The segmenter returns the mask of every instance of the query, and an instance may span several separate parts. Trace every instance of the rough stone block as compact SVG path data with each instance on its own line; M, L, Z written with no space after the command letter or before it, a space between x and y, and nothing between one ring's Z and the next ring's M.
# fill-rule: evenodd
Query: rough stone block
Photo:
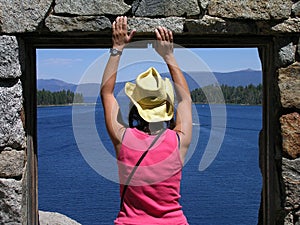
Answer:
M299 211L297 212L291 211L289 212L288 212L284 219L284 220L283 224L286 225L299 225L300 223L299 215Z
M296 50L296 45L293 44L289 38L286 37L282 39L277 39L278 44L277 48L279 49L278 52L278 56L276 62L276 66L279 67L285 67L295 62Z
M271 32L269 33L282 33L280 34L289 33L299 33L300 31L300 18L290 18L280 23L275 25L270 28ZM265 32L268 33L270 32Z
M157 19L153 19L140 17L136 17L134 18L128 18L128 28L129 30L136 29L137 32L146 33L154 33L155 28L159 26L163 26L171 30L175 33L183 33L184 25L184 19L179 17L172 17Z
M300 2L295 2L297 3L293 4L292 9L293 16L300 17Z
M0 36L0 78L13 78L20 77L21 75L21 69L19 59L19 55L18 51L19 49L16 37L12 36L8 36L4 35L5 36Z
M9 33L14 33L31 32L35 31L42 21L50 8L53 0L9 0L11 1L4 0L0 0L0 32Z
M210 0L200 0L202 1L198 1L199 4L202 10L206 10L209 4Z
M272 20L270 19L279 20L286 19L290 16L293 3L291 0L242 0L244 1L238 0L211 0L208 7L208 15L213 16L225 18L240 19L263 20Z
M13 180L15 179L0 179L0 209L1 207L0 214L0 218L1 224L10 225L20 225L22 224L21 213L21 206L22 194L21 181Z
M250 23L246 23L231 21L227 21L221 18L213 17L205 15L202 19L186 19L185 24L186 28L188 32L203 34L235 34L233 35L242 34L251 34L256 32L256 28Z
M283 68L279 69L279 82L278 84L280 89L281 103L283 107L295 107L299 109L300 109L300 63L298 62L297 62L285 68Z
M62 214L55 212L51 212L39 211L39 219L40 225L56 224L71 225L81 225L78 222Z
M54 8L54 12L57 14L69 14L86 16L87 15L102 15L106 14L115 15L122 15L126 13L126 12L130 10L131 6L125 4L123 0L100 0L96 1L84 0L55 0L56 4Z
M110 30L111 26L110 20L107 18L103 16L89 16L67 17L63 17L51 15L45 21L45 26L52 32L63 32L78 31L82 31L82 32L86 31L91 32L102 31L106 29Z
M265 21L259 20L261 21L255 21L257 28L257 33L260 34L264 35L268 35L273 34L271 35L298 33L300 32L300 18L287 18L289 19L283 21L279 21L273 22L275 21L269 22L271 21Z
M5 178L17 177L21 177L23 172L25 157L24 159L25 154L24 151L20 151L12 150L10 151L1 151L0 154L0 177Z
M184 1L172 0L135 0L133 3L132 11L135 16L151 17L158 16L179 16L188 15L186 16L199 15L200 13L200 8L197 0L188 0Z
M292 225L293 224L296 224L300 222L299 219L300 194L300 159L291 160L284 158L282 160L282 175L285 187L285 202L284 204L285 210L289 212L287 218L286 216L286 221L290 221Z
M296 158L300 156L300 116L298 113L294 112L286 115L281 116L280 121L281 124L282 138L283 151L288 154L291 158Z
M8 81L0 81L0 150L7 146L11 147L15 149L23 149L25 146L25 134L22 121L21 120L21 113L23 101L22 94L22 86L20 80L12 80Z

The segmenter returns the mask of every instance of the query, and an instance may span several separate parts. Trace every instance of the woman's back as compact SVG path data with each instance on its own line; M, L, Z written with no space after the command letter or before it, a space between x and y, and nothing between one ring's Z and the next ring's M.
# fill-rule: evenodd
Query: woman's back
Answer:
M179 203L180 193L180 185L182 165L178 148L178 137L175 131L167 129L160 137L150 150L137 169L131 180L125 195L123 207L114 223L117 224L176 224L180 225L187 224L186 218L184 216ZM119 173L121 186L120 187L120 193L122 193L126 180L139 158L152 142L155 136L147 134L134 128L128 128L125 133L118 159Z

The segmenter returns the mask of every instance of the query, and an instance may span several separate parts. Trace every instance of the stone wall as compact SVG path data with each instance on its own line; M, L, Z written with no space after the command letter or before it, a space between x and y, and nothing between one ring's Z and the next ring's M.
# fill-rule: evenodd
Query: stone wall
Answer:
M25 156L26 138L22 120L23 94L20 78L22 74L19 59L19 47L15 36L11 35L1 35L0 38L0 116L0 209L0 224L22 224L22 180L24 168L26 160Z
M252 37L258 39L266 36L271 37L274 54L270 55L274 68L274 74L264 74L270 77L275 93L273 98L267 99L274 109L275 125L274 137L269 137L275 144L269 156L276 162L273 173L278 176L278 192L274 193L279 202L275 206L277 215L273 215L277 224L300 224L300 114L300 40L300 2L296 0L170 0L102 0L95 1L82 0L0 0L0 151L0 224L27 224L28 201L27 178L26 174L27 150L26 135L28 131L24 124L24 110L23 103L26 98L23 87L29 84L24 59L21 55L25 50L21 43L25 37L54 36L87 37L92 34L109 38L111 23L117 15L128 15L130 29L136 29L140 38L153 32L154 27L161 25L172 29L177 37L185 35L190 35L194 37L203 37L242 38ZM264 68L271 65L263 65Z

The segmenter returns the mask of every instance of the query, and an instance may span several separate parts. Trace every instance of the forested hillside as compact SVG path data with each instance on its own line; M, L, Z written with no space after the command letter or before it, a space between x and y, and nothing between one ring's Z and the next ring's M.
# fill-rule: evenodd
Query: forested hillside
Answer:
M211 103L215 104L222 103L224 97L224 99L226 104L241 104L258 105L262 103L262 84L255 86L251 84L244 87L242 86L235 87L226 85L217 86L215 85L211 85L196 89L191 92L191 98L194 103ZM219 94L223 92L223 96ZM222 92L220 92L220 87Z
M83 95L78 93L74 94L75 93L69 90L65 90L54 92L48 91L44 89L42 90L38 90L37 93L37 105L59 105L75 103L83 103L84 101Z

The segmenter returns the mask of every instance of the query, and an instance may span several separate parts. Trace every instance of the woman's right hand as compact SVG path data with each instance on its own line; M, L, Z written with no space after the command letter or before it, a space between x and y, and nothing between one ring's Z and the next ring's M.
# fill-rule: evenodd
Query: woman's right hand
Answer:
M120 16L116 18L112 25L112 36L113 48L117 48L118 50L122 51L125 46L125 45L129 43L133 37L135 33L135 30L132 30L128 36L127 19L127 17L125 16Z
M171 31L164 27L159 26L157 29L155 29L156 38L157 40L155 44L155 49L160 56L166 60L168 57L173 55L173 36L172 31Z

